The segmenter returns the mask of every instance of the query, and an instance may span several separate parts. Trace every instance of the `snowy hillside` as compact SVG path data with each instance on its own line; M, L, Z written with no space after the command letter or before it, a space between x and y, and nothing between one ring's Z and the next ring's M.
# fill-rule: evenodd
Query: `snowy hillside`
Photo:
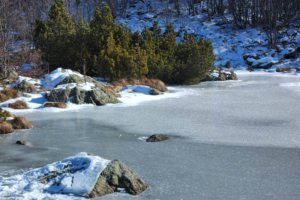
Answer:
M207 13L200 10L199 14L194 16L188 14L187 6L182 5L182 16L178 18L175 13L174 4L167 4L157 1L151 1L152 9L147 12L147 3L140 1L130 5L130 7L123 16L116 19L119 24L123 23L129 27L133 31L141 31L146 26L151 27L154 21L158 21L163 32L166 24L172 22L176 32L178 33L177 42L182 37L185 30L193 34L197 37L203 37L212 41L216 58L215 66L225 66L229 60L233 69L242 69L250 67L257 68L271 68L269 69L288 67L295 67L299 66L300 60L298 56L297 48L300 44L300 22L294 22L288 30L281 31L278 37L279 43L276 47L270 47L267 35L261 28L253 28L249 26L245 29L238 29L233 22L233 18L231 14L225 14L224 17L213 16L209 22ZM173 10L174 14L166 15L163 10L167 5L169 10ZM295 53L290 55L285 54Z

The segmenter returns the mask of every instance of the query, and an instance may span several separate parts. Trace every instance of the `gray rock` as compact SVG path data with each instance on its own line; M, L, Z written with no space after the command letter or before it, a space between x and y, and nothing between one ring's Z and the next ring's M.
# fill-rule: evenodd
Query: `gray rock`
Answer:
M167 140L170 140L171 138L165 135L161 134L154 134L156 135L152 135L145 141L150 142L159 142Z
M150 90L150 94L153 95L161 95L164 94L160 91L156 89L153 88Z
M108 103L120 103L120 101L112 94L107 94L103 92L100 88L96 88L92 90L88 91L80 89L79 87L76 87L72 89L68 88L64 89L53 89L48 96L47 94L46 96L47 100L51 102L66 102L70 101L74 103L79 104L91 103L98 106L100 105L104 105Z
M216 81L226 81L226 74L225 73L221 73L220 72L219 77L216 78Z
M25 141L20 140L16 142L16 144L25 145L27 145L27 142Z
M113 160L102 172L99 177L93 189L89 195L88 197L91 198L102 196L113 193L118 188L124 188L126 192L130 193L128 194L136 195L140 194L149 187L146 183L137 177L131 169L119 160Z
M58 85L72 83L79 83L77 84L85 83L84 78L80 76L75 74L72 74L68 76L64 79L58 84L55 87ZM92 83L97 87L102 88L106 86L106 84L99 82L89 76L86 76L86 81Z
M35 87L30 83L24 80L20 82L17 87L20 92L31 93L31 92L36 91Z
M29 95L28 95L19 91L17 93L18 97L24 97L29 98L31 96Z
M212 73L208 73L207 72L206 77L204 81L213 81L214 79L214 77L210 74Z

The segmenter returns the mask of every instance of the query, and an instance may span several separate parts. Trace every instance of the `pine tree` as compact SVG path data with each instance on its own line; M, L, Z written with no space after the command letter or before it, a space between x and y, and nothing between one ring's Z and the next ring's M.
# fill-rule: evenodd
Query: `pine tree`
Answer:
M42 27L39 31L36 41L37 41L37 47L41 49L43 53L43 59L47 62L54 68L61 67L72 67L74 64L74 54L75 54L74 50L73 41L76 33L75 29L75 25L72 21L70 16L66 13L63 0L58 0L51 8L49 14L49 19Z

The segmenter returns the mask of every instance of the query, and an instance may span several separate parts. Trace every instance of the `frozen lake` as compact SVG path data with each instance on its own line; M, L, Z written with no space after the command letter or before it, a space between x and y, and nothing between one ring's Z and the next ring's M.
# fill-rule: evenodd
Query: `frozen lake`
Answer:
M48 112L40 112L20 113L19 115L27 118L29 122L35 126L33 129L0 136L0 187L2 177L7 177L63 159L79 152L90 152L105 158L119 159L130 167L138 177L144 180L150 187L139 196L117 193L100 198L105 200L112 199L178 199L189 200L202 199L206 200L211 199L250 199L262 200L271 199L300 199L300 86L300 76L253 75L239 74L240 81L202 83L197 86L180 86L172 87L171 93L186 93L178 98L168 98L155 101L143 102L133 106L123 106L85 107L78 110L54 113ZM172 140L159 143L146 143L138 138L160 133L172 136ZM13 187L5 191L0 188L0 199L24 199L19 196L23 191L15 191ZM17 140L24 140L29 142L29 146L22 146L14 144ZM77 197L67 196L61 199L81 199ZM56 199L49 194L47 199Z

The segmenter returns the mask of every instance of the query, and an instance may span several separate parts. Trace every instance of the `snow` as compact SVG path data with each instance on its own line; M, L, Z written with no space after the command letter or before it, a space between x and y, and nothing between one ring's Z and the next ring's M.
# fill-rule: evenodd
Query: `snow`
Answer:
M226 10L223 17L216 15L212 16L212 20L208 22L208 16L205 10L199 7L198 12L195 16L189 15L187 4L182 4L181 9L181 15L179 18L174 15L166 19L166 16L162 14L167 5L170 10L175 10L174 4L163 4L163 2L158 0L154 0L150 2L152 8L147 13L147 3L138 2L134 4L136 7L127 9L123 16L116 18L117 23L121 24L122 23L127 25L133 32L137 31L141 32L146 25L149 29L153 24L153 20L158 21L163 33L165 29L166 22L172 22L175 30L178 34L177 41L178 43L182 37L185 30L193 34L198 38L202 37L211 41L217 58L215 63L218 68L224 66L227 61L231 61L231 66L236 68L238 71L249 67L243 58L244 55L249 54L254 54L259 56L262 60L254 62L263 63L270 61L275 64L270 69L292 66L300 66L300 58L288 60L284 58L284 54L290 53L296 49L300 43L300 31L295 25L284 29L279 34L280 38L279 42L288 42L286 43L279 43L277 49L272 47L269 43L268 37L265 31L260 27L253 28L249 25L244 29L237 28L234 24L233 16ZM143 12L143 15L138 15L137 12ZM297 25L298 21L292 22Z
M246 59L250 62L253 62L253 65L263 64L260 66L263 66L267 64L271 63L275 64L279 62L278 58L269 57L265 57L263 58L262 58L258 60L252 59L254 58L250 58Z
M83 77L83 75L82 75L77 72L75 72L69 69L65 69L59 68L53 71L49 74L45 76L44 85L46 88L51 89L52 89L65 78L70 75L72 74L76 74L78 76Z
M5 178L2 178L0 185L0 196L11 195L15 196L15 199L41 199L49 197L55 198L56 194L69 194L77 196L82 196L86 197L93 189L101 172L102 172L111 161L97 156L91 156L84 152L81 152L62 160L37 169L32 170L23 174ZM41 179L54 174L54 172L64 173L51 179L45 183L41 183ZM67 195L58 195L58 199L67 199Z

